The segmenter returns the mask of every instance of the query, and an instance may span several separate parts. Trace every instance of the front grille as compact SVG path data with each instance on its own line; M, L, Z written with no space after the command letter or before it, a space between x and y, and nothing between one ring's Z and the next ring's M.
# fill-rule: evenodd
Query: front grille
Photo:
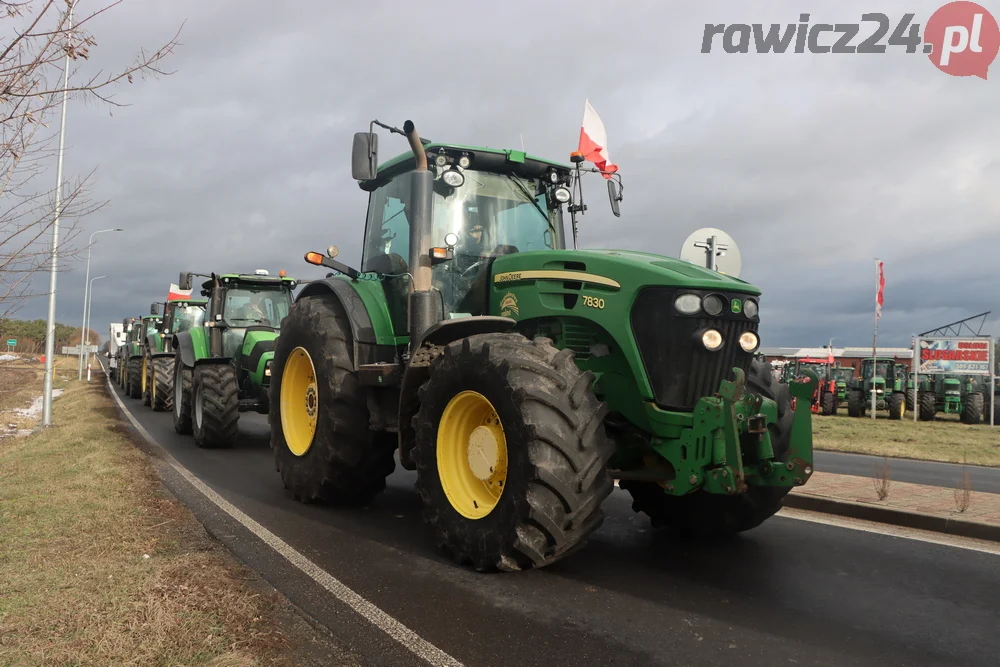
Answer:
M731 379L731 368L738 367L748 374L753 360L753 354L743 351L738 342L740 334L747 331L757 332L758 323L745 317L742 313L732 313L726 309L717 317L685 316L674 311L674 297L679 293L676 288L648 287L639 294L631 313L631 325L647 375L653 390L656 403L666 410L691 411L699 399L717 393L722 379ZM722 334L724 342L722 349L714 352L707 351L698 339L697 332L706 328L715 328ZM683 290L701 295L713 293L724 297L727 306L732 298L744 298L748 295L715 291Z

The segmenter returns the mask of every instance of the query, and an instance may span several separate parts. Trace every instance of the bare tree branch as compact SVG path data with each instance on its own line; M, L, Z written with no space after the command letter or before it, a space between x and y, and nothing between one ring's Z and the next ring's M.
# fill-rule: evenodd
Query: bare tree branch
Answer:
M0 21L6 21L7 42L0 45L0 320L10 317L28 299L49 295L32 287L32 277L52 269L51 231L58 218L60 229L59 248L60 270L65 270L65 260L75 258L80 250L74 244L82 219L103 207L106 202L94 202L88 197L94 171L75 182L63 182L54 187L39 182L39 177L49 176L56 151L50 145L59 135L50 129L50 117L59 111L63 95L81 94L116 107L126 106L111 99L110 89L123 82L133 83L136 77L170 75L159 66L178 44L179 31L166 43L148 54L143 49L132 63L113 73L97 72L78 82L62 85L67 62L87 61L98 41L86 31L93 19L112 10L126 0L108 0L106 5L83 16L68 16L71 6L75 8L79 0L0 0ZM61 191L61 206L56 207L56 191Z

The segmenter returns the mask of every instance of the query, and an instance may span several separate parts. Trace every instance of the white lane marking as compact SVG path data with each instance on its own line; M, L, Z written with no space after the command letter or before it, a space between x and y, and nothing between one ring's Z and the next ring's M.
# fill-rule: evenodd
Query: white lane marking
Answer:
M935 544L996 555L1000 555L1000 543L954 535L899 526L793 508L783 507L776 516L828 525L835 527L849 529Z
M423 660L436 667L464 667L461 662L421 637L409 628L322 569L299 552L215 492L171 456L144 428L135 418L115 392L108 376L108 386L113 397L130 421L149 443L163 452L166 461L185 479L208 499L272 548L289 562L363 617Z

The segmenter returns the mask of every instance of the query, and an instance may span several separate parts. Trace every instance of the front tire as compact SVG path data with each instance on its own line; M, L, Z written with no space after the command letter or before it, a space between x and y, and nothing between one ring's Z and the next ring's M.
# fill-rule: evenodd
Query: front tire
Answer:
M834 393L830 392L823 392L821 400L822 414L828 416L836 413L836 398Z
M580 547L605 520L601 505L614 488L606 466L615 448L602 425L607 409L592 393L593 373L579 370L572 349L557 350L547 337L531 341L519 334L478 334L448 344L432 366L429 379L418 391L420 407L412 422L417 437L412 455L417 471L417 489L424 503L424 520L431 527L437 545L455 561L481 571L534 569L553 563Z
M192 408L193 382L193 370L184 366L179 354L174 359L173 412L173 421L175 432L184 435L192 434Z
M160 357L152 360L152 386L151 405L153 410L159 412L172 410L174 397L173 385L174 373L174 357Z
M864 407L862 403L863 396L861 391L857 390L850 390L848 393L848 413L850 417L862 417L864 412Z
M937 398L935 393L931 392L926 392L919 395L919 419L922 421L931 421L935 420L937 409Z
M196 445L203 448L214 447L233 447L238 437L239 404L237 379L234 367L227 363L200 365L195 367L193 378L194 406L193 434Z
M354 369L350 321L334 296L323 294L298 299L283 322L274 355L269 391L271 442L276 464L284 485L298 501L307 503L318 502L355 506L364 506L386 488L386 479L395 469L396 436L391 433L375 433L370 430L366 395Z
M742 494L730 496L710 493L701 490L682 496L669 495L655 483L621 479L619 486L633 496L633 511L648 514L653 528L661 528L681 536L701 538L725 537L755 528L779 511L790 487L752 486ZM775 381L764 363L754 360L746 382L746 391L775 401L777 405L777 422L767 425L776 460L784 462L791 446L791 433L794 415L789 387Z
M905 400L905 394L901 392L894 392L889 396L888 403L889 420L900 420L902 417Z
M152 373L152 365L148 354L144 353L141 362L141 395L142 405L147 406L151 406L151 391L153 382Z
M967 424L978 424L982 422L984 410L984 397L982 393L970 393L966 398L960 418L962 423Z
M128 366L127 391L130 398L137 399L141 397L141 382L142 362L141 358L129 359Z

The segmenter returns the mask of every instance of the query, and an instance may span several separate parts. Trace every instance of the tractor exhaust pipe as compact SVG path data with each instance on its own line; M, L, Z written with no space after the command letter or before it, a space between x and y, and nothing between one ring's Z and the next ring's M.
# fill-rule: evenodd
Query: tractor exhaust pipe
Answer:
M415 157L415 168L411 175L411 205L409 261L412 279L409 297L409 332L411 353L421 344L424 331L443 318L439 296L432 290L432 271L430 254L432 227L433 174L429 171L426 153L412 121L407 120L402 128Z

